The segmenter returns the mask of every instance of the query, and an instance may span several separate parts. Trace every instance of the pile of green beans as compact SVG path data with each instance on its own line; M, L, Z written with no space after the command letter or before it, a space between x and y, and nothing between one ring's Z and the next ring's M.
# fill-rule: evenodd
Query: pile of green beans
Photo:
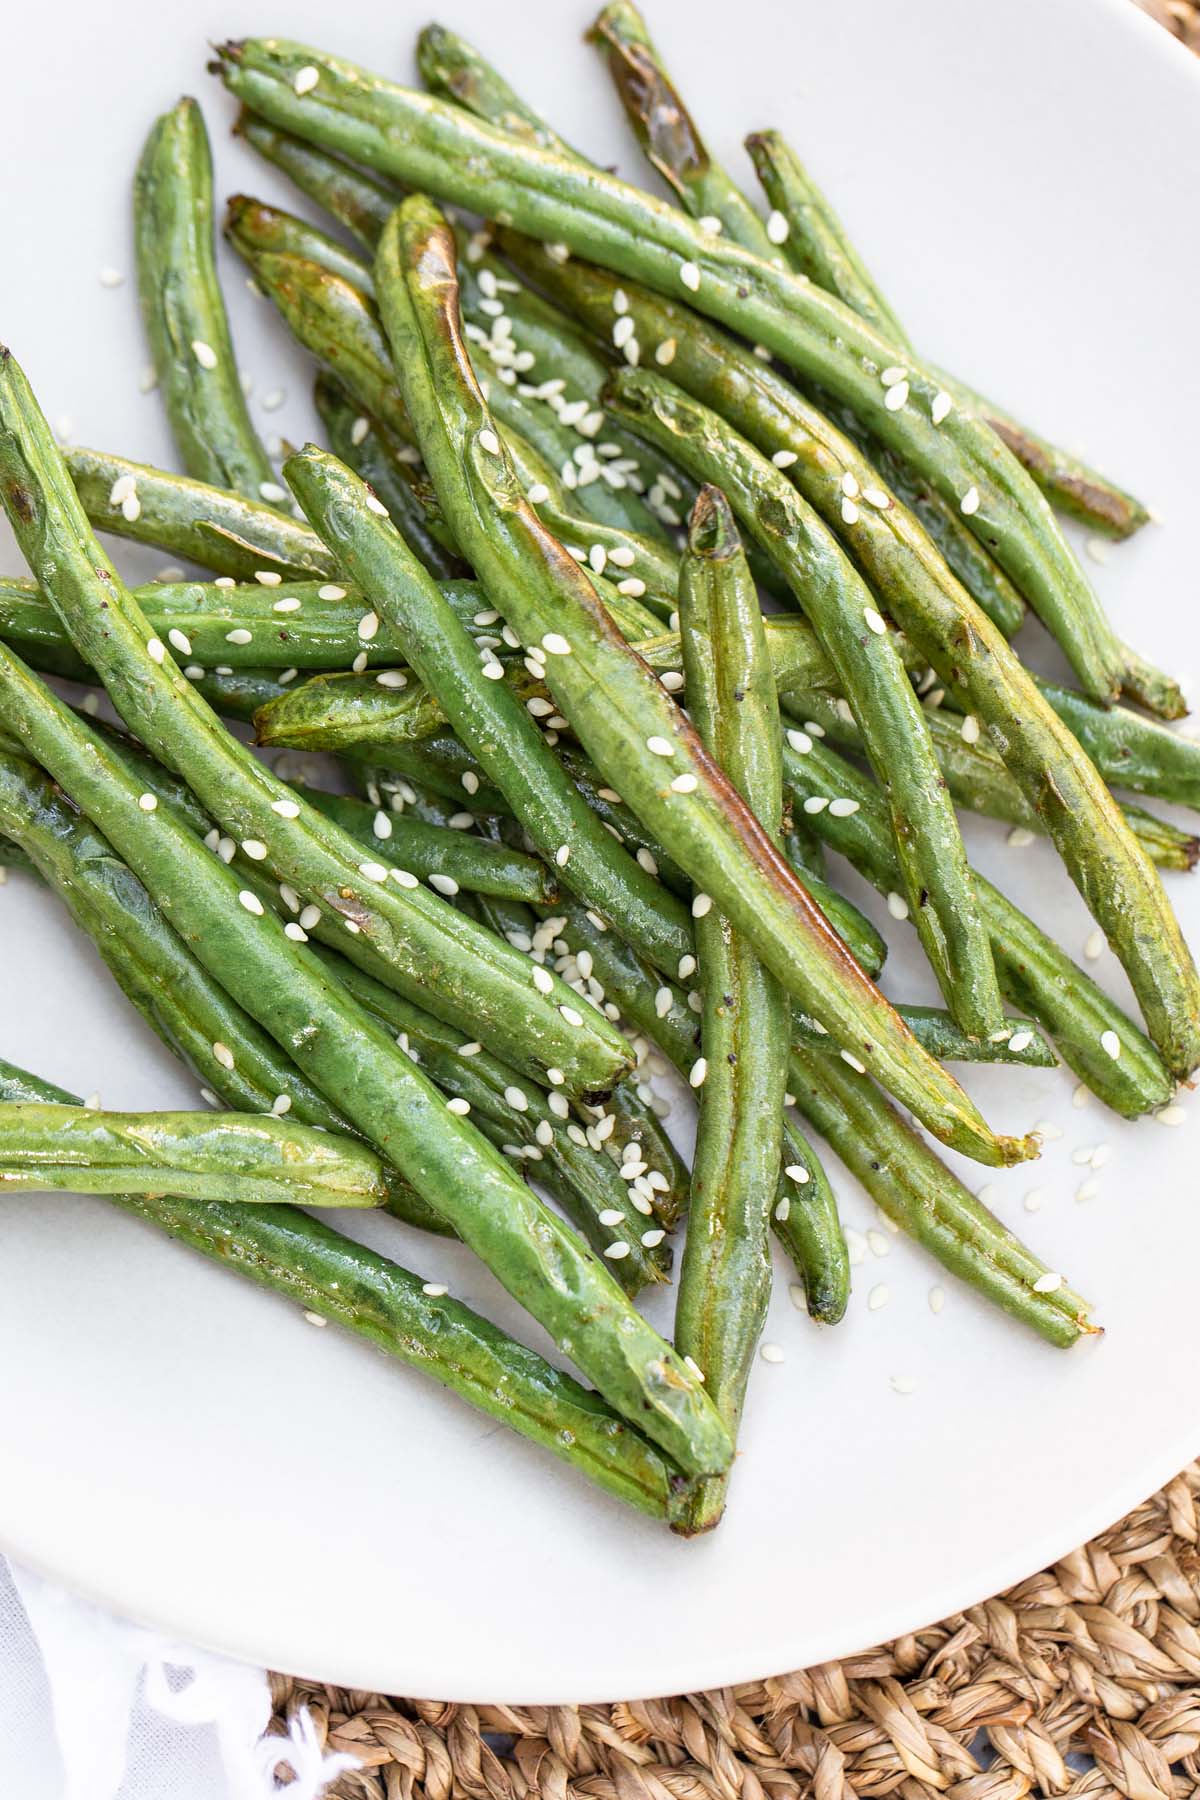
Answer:
M108 1113L0 1061L0 1191L91 1194L420 1370L621 1500L685 1536L713 1529L725 1510L744 1402L780 1256L802 1311L836 1327L853 1299L851 1262L826 1147L895 1228L1010 1318L1062 1349L1095 1332L1090 1303L994 1217L938 1152L1001 1168L1038 1155L1038 1130L998 1133L946 1065L1066 1066L1104 1105L1129 1120L1165 1109L1200 1064L1200 979L1161 880L1200 861L1200 835L1141 802L1200 809L1200 744L1164 727L1185 709L1178 683L1127 646L1102 611L1054 515L1121 540L1150 516L1132 494L923 359L808 170L776 130L746 139L767 211L716 160L636 5L609 0L589 31L666 201L618 178L571 144L469 43L437 23L418 36L419 92L287 39L222 44L211 67L239 105L238 136L317 208L322 224L242 193L229 198L223 228L258 291L313 360L322 443L263 445L247 407L214 254L212 158L200 106L186 98L152 123L132 184L142 320L180 471L56 443L19 364L0 347L0 495L28 573L0 576L0 864L65 906L142 1022L194 1073L205 1111ZM1047 837L1130 981L1139 1023L967 859L959 819L971 811ZM310 1215L345 1206L386 1212L381 1229L460 1239L578 1372L565 1374L430 1282ZM837 883L839 856L916 932L941 1004L883 996L888 935ZM152 545L189 566L128 588L94 534ZM1013 641L1030 613L1058 640L1075 686L1033 675ZM650 1325L638 1298L675 1278L672 1339ZM689 1098L697 1127L690 1160L673 1141ZM95 690L68 705L49 678Z

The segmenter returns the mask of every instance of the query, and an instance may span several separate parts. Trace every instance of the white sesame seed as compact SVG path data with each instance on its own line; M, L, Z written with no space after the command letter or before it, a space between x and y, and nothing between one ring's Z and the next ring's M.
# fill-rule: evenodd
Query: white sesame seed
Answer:
M799 754L808 754L812 749L814 740L806 733L796 728L787 728L786 733L787 741L790 747Z
M301 610L301 600L295 597L284 597L272 603L272 611L278 614L290 614Z
M120 476L113 482L109 494L109 503L114 506L120 506L125 499L136 492L136 476L130 472Z
M259 496L268 503L279 503L287 500L287 491L280 485L272 481L265 481L259 484Z
M1084 1203L1096 1197L1100 1190L1100 1183L1093 1177L1088 1177L1080 1184L1075 1193L1076 1202Z
M139 378L139 393L146 394L152 392L157 386L157 372L152 365L144 365Z
M429 885L444 896L452 897L459 892L459 884L455 878L444 873L434 872L428 876Z
M889 1377L889 1384L893 1392L898 1395L906 1397L914 1393L916 1386L915 1379L911 1376L903 1374L896 1374Z
M620 1260L630 1255L630 1246L625 1240L617 1240L606 1247L603 1253L606 1258L613 1260Z
M707 893L699 892L694 897L691 908L692 916L698 919L706 916L711 909L713 904L712 898Z
M500 451L500 443L496 433L489 428L483 428L479 434L479 441L482 448L492 455L498 455Z
M624 579L617 583L617 592L625 597L640 598L646 593L646 584L640 577L635 576Z
M856 1057L851 1053L843 1049L840 1053L842 1060L857 1073L862 1074L866 1073L865 1065Z
M582 1015L575 1009L568 1005L560 1005L559 1010L560 1014L566 1023L574 1028L582 1027L584 1021Z
M864 611L864 619L869 629L877 635L885 635L887 630L886 623L877 610L868 606Z
M825 728L818 722L811 720L806 720L803 727L815 738L824 738L826 734Z
M147 643L147 653L151 661L160 665L165 661L166 650L161 640L156 637L151 637Z
M670 784L673 791L680 794L686 794L696 791L698 784L698 778L690 772L683 772L674 778Z
M298 69L293 79L293 89L298 96L302 96L315 88L320 78L320 71L314 66L310 64Z
M303 908L299 915L299 923L306 930L310 931L319 923L321 916L321 909L314 904L310 903Z
M887 389L884 402L886 410L897 411L903 408L909 397L909 385L907 381L901 380Z
M798 454L793 450L784 448L772 454L771 460L774 466L781 470L785 470L795 464L798 460Z
M256 895L247 890L242 890L238 896L239 902L247 911L256 916L262 916L264 911L263 905Z
M892 891L887 894L887 906L890 916L898 920L905 920L909 915L909 908L907 900L899 892Z
M688 1077L690 1086L695 1089L703 1085L708 1071L707 1059L701 1056L693 1064Z
M759 1354L763 1361L772 1365L781 1365L785 1360L785 1353L781 1345L771 1342L761 1344Z
M669 740L661 736L651 736L646 739L646 747L651 753L668 759L674 755L674 747Z
M114 289L122 285L125 278L121 271L111 266L105 266L98 271L98 280L101 286L108 289Z
M284 934L293 941L300 942L308 942L308 935L296 921L287 921L284 926Z
M382 503L374 493L368 491L365 497L365 503L368 510L377 516L386 519L390 517L387 507Z
M977 487L972 485L963 496L960 502L960 511L965 516L972 516L978 511L980 504L980 497Z
M231 862L236 852L236 845L233 839L227 836L222 836L219 840L217 847L217 853L220 859L227 865Z
M650 1249L656 1248L663 1242L666 1234L662 1228L651 1228L641 1234L640 1241L643 1247Z
M1057 1291L1063 1286L1063 1278L1061 1274L1056 1272L1047 1272L1038 1278L1033 1284L1033 1292L1041 1294L1049 1294Z
M244 646L252 643L252 633L246 628L236 628L225 634L226 641L239 646Z
M807 1185L811 1179L810 1171L802 1165L792 1164L784 1167L784 1173L787 1177L798 1185Z
M232 1050L222 1042L216 1041L211 1045L213 1057L225 1070L232 1071L235 1067L235 1059Z
M145 792L139 796L138 805L141 810L148 813L156 810L158 805L157 797L153 793Z
M611 335L614 346L620 350L635 334L636 327L634 319L626 313L617 317L614 322Z
M854 525L859 521L860 515L859 508L855 501L849 498L843 498L840 509L842 521L847 525Z
M253 839L242 840L241 848L244 854L252 860L263 861L267 855L267 846L259 840Z
M771 210L766 223L766 235L772 244L781 245L787 241L790 227L787 219L779 210Z
M699 289L701 277L699 267L693 261L685 261L680 264L679 273L680 279L684 286L694 292Z
M282 581L282 576L278 571L268 570L255 570L255 579L259 584L269 587L275 587L280 585ZM230 585L235 585L231 580Z
M558 847L554 855L554 860L557 866L561 868L565 866L570 856L570 847L567 843Z
M885 490L875 487L869 487L863 490L862 498L871 506L880 510L887 510L892 504L891 498Z
M828 798L824 796L809 796L804 800L803 809L806 814L816 815L825 810L829 804Z
M534 965L532 977L535 989L544 995L548 995L553 992L554 984L553 979L549 973L538 965Z
M1154 1116L1159 1124L1168 1127L1180 1127L1186 1123L1187 1115L1185 1109L1180 1105L1173 1103L1158 1111Z
M691 953L685 953L679 960L677 967L677 977L681 982L688 980L697 968L696 958Z
M891 365L883 369L880 376L881 383L886 388L892 388L905 380L906 372L904 367L897 365Z
M665 690L672 693L680 691L684 685L684 675L679 671L669 670L663 672L660 677L660 681Z
M373 611L369 611L358 620L357 633L358 637L362 640L370 641L376 636L380 623L378 615Z
M528 1098L524 1091L513 1084L505 1088L504 1097L507 1104L514 1109L522 1112L528 1110Z
M979 719L973 714L968 714L964 716L960 730L960 734L963 741L968 744L974 744L979 741L981 729Z
M335 584L324 584L318 590L318 597L325 600L334 601L346 598L347 589ZM263 576L260 573L256 579L263 580ZM275 577L276 582L281 578Z
M1025 848L1034 842L1036 834L1028 828L1021 826L1017 826L1009 833L1006 841L1011 848Z
M367 880L379 883L383 882L387 879L388 871L384 865L374 861L366 861L358 865L360 874Z
M946 390L939 390L935 395L931 405L931 420L936 425L940 425L952 409L952 397Z
M613 1227L623 1223L625 1216L619 1209L607 1208L598 1213L598 1222L605 1227Z
M1024 1030L1015 1033L1008 1041L1008 1049L1014 1053L1019 1053L1029 1048L1034 1041L1032 1031Z
M1033 1188L1025 1194L1023 1202L1024 1211L1032 1214L1040 1211L1045 1197L1045 1190L1041 1188Z
M559 656L571 654L571 647L569 642L562 634L552 632L546 634L542 640L542 647L549 654Z
M878 1283L871 1288L868 1295L868 1309L872 1311L879 1310L887 1304L891 1292L886 1284Z
M423 1283L422 1291L427 1297L438 1298L445 1297L448 1293L448 1288L446 1284L433 1282Z
M461 784L466 792L471 795L475 795L479 788L479 778L472 770L466 770L461 777Z
M466 1116L470 1111L470 1103L462 1097L455 1097L447 1102L447 1111L460 1116Z
M1112 1060L1118 1060L1121 1054L1121 1042L1117 1033L1110 1028L1101 1033L1100 1042L1101 1047Z
M669 366L674 359L677 348L677 343L675 337L668 337L659 344L654 352L655 360L660 366Z
M777 1201L774 1211L774 1216L777 1221L784 1222L789 1218L791 1202L789 1196L785 1195Z
M213 370L217 365L218 359L216 353L208 343L200 339L192 340L191 349L196 360L204 370Z

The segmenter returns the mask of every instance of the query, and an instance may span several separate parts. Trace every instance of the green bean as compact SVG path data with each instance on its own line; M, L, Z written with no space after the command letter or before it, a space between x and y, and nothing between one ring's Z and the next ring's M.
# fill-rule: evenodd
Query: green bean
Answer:
M1003 991L1012 1005L1038 1022L1077 1076L1115 1111L1132 1118L1167 1104L1174 1086L1160 1056L1140 1030L1060 948L982 875L975 878ZM802 753L785 736L784 779L815 832L889 899L896 890L897 863L881 795L872 782L821 742L811 739ZM832 811L830 800L835 797L857 801L853 810ZM903 912L897 895L896 912Z
M310 1129L268 1114L173 1112L126 1113L37 1104L0 1103L0 1191L175 1194L228 1202L293 1203L317 1207L377 1207L387 1193L379 1157L359 1141Z
M548 903L556 899L558 884L555 875L535 858L461 830L423 822L377 808L351 797L293 783L306 801L364 843L403 860L403 865L423 879L432 879L440 892L451 894L461 888L532 903Z
M975 413L955 408L935 426L929 414L941 381L907 357L905 382L886 385L879 379L904 353L823 290L721 238L714 239L681 213L612 176L519 140L439 100L398 87L347 63L285 40L250 39L218 51L220 74L236 97L274 122L402 182L491 217L502 214L513 226L673 295L684 285L699 310L750 337L856 408L873 431L900 451L937 490L961 511L1045 621L1068 641L1082 688L1097 700L1115 699L1124 665L1121 651L1044 498L1019 464ZM299 68L317 68L317 85L297 96L292 83Z
M1058 1065L1052 1048L1035 1024L1027 1020L1009 1018L1002 1030L986 1041L970 1038L959 1029L944 1009L904 1004L899 1009L912 1030L929 1052L941 1061L1013 1064L1029 1068L1050 1068ZM811 1049L828 1049L828 1045L801 1013L793 1012L793 1025L796 1041Z
M801 845L796 829L785 829L783 844L784 855L836 932L848 946L867 973L876 980L884 965L887 953L886 942L871 922L853 903L831 886L816 866L811 845ZM816 850L820 853L819 841L812 840Z
M576 1140L568 1130L569 1109L565 1101L531 1083L521 1084L511 1068L391 992L333 952L318 952L330 976L375 1019L396 1035L402 1046L447 1096L467 1103L477 1128L531 1179L552 1193L595 1250L609 1260L614 1277L628 1295L668 1277L670 1252L661 1248L661 1233L647 1246L642 1241L647 1222L631 1203L630 1191L617 1166L601 1147ZM610 1255L617 1241L627 1245L624 1255Z
M288 460L289 478L311 522L331 544L372 605L403 635L408 662L438 698L452 726L508 800L516 816L549 864L564 871L570 861L572 886L657 964L674 967L692 944L688 914L609 836L555 759L534 718L503 679L489 679L495 659L485 661L433 583L390 529L369 511L367 491L348 470L312 447Z
M1047 681L1038 681L1039 688L1105 778L1112 785L1200 810L1200 741L1172 731L1123 707L1100 708L1072 689Z
M263 745L306 750L343 750L362 745L411 743L445 730L447 717L438 699L420 682L408 679L403 686L381 688L372 675L321 674L294 686L289 685L256 714L256 742Z
M237 494L104 452L70 447L63 454L82 507L93 526L104 533L155 545L225 577L252 581L260 570L286 578L334 577L337 573L324 546L303 523Z
M53 888L96 947L123 992L154 1031L224 1105L235 1111L286 1113L294 1122L328 1132L353 1134L354 1129L208 973L173 930L141 884L100 835L37 768L17 755L0 755L0 830L23 847L33 869ZM423 1229L446 1232L446 1225L397 1173L385 1167L389 1211Z
M956 597L935 583L890 587L886 602L897 623L944 679L967 696L1030 805L1036 810L1073 880L1128 974L1152 1039L1177 1077L1185 1080L1200 1059L1200 979L1155 869L1129 830L1100 775L1023 668L1001 633L962 593ZM626 370L617 383L674 438L691 444L699 437L707 456L729 448L729 433L709 424L713 416L640 371ZM763 509L762 500L748 494L746 504ZM855 710L864 729L868 723L860 707Z
M293 1207L232 1206L163 1196L142 1198L110 1196L115 1204L264 1287L340 1325L408 1365L421 1369L479 1410L548 1449L627 1504L679 1526L689 1489L679 1472L593 1393L432 1284ZM73 1095L0 1062L0 1097L73 1103Z
M507 230L500 237L507 254L597 334L605 331L619 290L626 316L632 319L641 358L669 368L672 381L725 418L729 424L788 470L788 477L836 536L869 583L884 594L898 581L940 582L954 588L942 560L912 513L898 504L880 474L851 438L748 347L679 303L628 283L618 289L617 277L576 259L558 263L541 247ZM1016 591L1002 581L980 585L981 602L1006 636L1018 630L1026 610Z
M883 1212L954 1274L1055 1345L1064 1348L1095 1331L1088 1304L1061 1279L1050 1291L1038 1285L1054 1273L995 1218L870 1084L859 1082L838 1059L797 1052L793 1056L788 1080L798 1105Z
M782 1126L789 1029L788 996L729 921L711 908L695 921L701 997L700 1054L688 1076L699 1097L688 1226L676 1302L674 1341L704 1372L707 1390L735 1438L755 1349L765 1320L770 1291L769 1219L781 1181ZM778 839L782 815L779 714L765 643L757 623L761 612L727 501L717 489L704 487L692 512L680 584L680 620L689 710L702 741L767 831ZM725 1507L726 1481L714 1477L697 1488L690 1519L696 1530L715 1527Z
M384 505L410 549L436 578L446 580L469 573L436 513L430 483L409 459L408 447L397 442L392 433L359 412L350 395L326 371L319 372L314 385L314 401L333 452L365 481Z
M573 561L540 525L521 494L474 380L457 330L453 241L433 206L415 196L398 207L384 234L377 271L385 318L410 416L454 532L521 640L547 648L547 685L592 760L695 881L745 934L770 969L844 1043L853 1042L874 1072L939 1135L986 1161L1020 1159L1030 1146L993 1136L956 1083L930 1061L834 935L761 827L710 759L669 694L621 638Z
M311 146L291 134L277 130L251 112L242 111L234 131L289 178L303 193L326 209L363 248L372 253L383 226L400 195L360 169Z
M149 815L138 806L138 783L9 652L0 646L0 717L108 837L204 964L364 1136L404 1174L613 1404L638 1416L640 1427L692 1474L717 1472L729 1456L728 1434L691 1373L632 1308L602 1261L514 1175L506 1160L454 1111L391 1036L330 983L320 964L260 903L240 901L241 876L199 848L188 827L161 806Z
M243 392L215 262L212 217L212 162L207 134L198 104L187 96L156 120L143 147L134 182L134 219L137 273L143 319L175 442L188 475L275 505L288 498L254 429Z
M417 62L420 75L432 94L439 95L483 119L493 120L523 141L573 157L576 153L550 129L546 122L513 91L494 68L465 39L439 25L433 23L422 30L417 41Z
M310 261L370 296L374 294L370 269L357 252L312 223L266 201L239 193L227 199L224 229L227 238L245 257L248 247L255 254L277 255Z
M787 225L786 251L793 266L843 301L899 344L908 345L907 334L866 268L827 199L778 131L751 134L745 144L770 202ZM1056 507L1103 533L1116 538L1128 537L1150 517L1142 504L1074 456L1040 437L954 378L942 376L948 389L988 421Z
M636 413L654 437L667 437L692 476L721 482L740 521L780 566L797 604L806 612L853 708L872 766L887 794L906 896L924 949L952 1013L970 1035L985 1036L1003 1024L998 987L952 805L938 773L925 716L868 587L785 474L712 412L649 372L626 370L613 383L618 405Z
M760 217L722 167L713 160L649 36L644 20L629 0L613 0L600 13L587 35L606 52L609 70L630 123L648 161L672 189L685 211L710 231L722 232L760 257L770 260L778 254Z
M965 717L933 708L928 715L932 745L948 789L957 806L1044 834L1047 826L1010 775L993 745L974 735ZM1125 823L1152 862L1163 868L1191 870L1200 855L1200 843L1194 836L1138 807L1124 804L1120 809ZM789 705L820 722L832 743L855 748L861 745L861 735L844 702L817 691L790 695Z
M569 1091L605 1093L628 1062L623 1040L597 1013L580 1013L562 983L546 995L534 988L520 959L408 876L391 881L386 865L363 859L361 847L339 828L296 800L257 759L226 732L185 679L93 539L38 406L13 358L0 361L0 483L14 531L35 576L49 592L77 649L101 673L117 711L157 758L181 774L229 835L324 914L337 915L349 957L387 966L391 977L445 1019L507 1049L514 1064L534 1073L552 1065L562 1070ZM374 615L365 615L359 633L370 639Z

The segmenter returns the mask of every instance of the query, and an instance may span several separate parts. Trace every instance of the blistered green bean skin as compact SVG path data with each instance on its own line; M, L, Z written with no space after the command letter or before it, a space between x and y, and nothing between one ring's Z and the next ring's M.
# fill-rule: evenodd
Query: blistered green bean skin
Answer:
M213 238L211 154L198 103L186 97L154 123L144 148L134 182L134 218L137 268L143 318L174 439L188 475L239 492L256 501L279 502L286 497L251 422L243 391L216 269Z
M789 226L784 249L792 265L897 341L906 344L907 336L824 195L779 133L768 131L750 136L745 143L769 200ZM1150 517L1142 504L1070 453L1046 441L956 379L945 377L947 387L983 415L1057 508L1111 537L1125 538Z
M855 408L876 435L899 450L963 515L1052 630L1065 625L1081 687L1102 702L1117 697L1124 667L1122 652L1038 488L982 419L957 406L935 426L930 415L941 381L820 288L703 229L675 209L612 176L520 140L436 99L394 85L349 63L283 39L251 39L219 49L221 75L236 97L275 123L423 191L512 225L674 296L684 287L697 309L756 341ZM318 83L299 96L293 77L301 67L317 67ZM905 389L879 379L900 360L906 365Z
M114 1204L261 1286L336 1323L409 1366L421 1370L489 1416L548 1449L613 1495L651 1516L677 1523L690 1490L678 1471L594 1394L448 1295L429 1291L425 1280L291 1206L258 1207L162 1196L112 1196ZM74 1096L0 1060L0 1101L78 1104Z
M691 876L743 932L778 979L843 1043L853 1042L879 1079L938 1135L984 1161L1021 1160L1032 1144L996 1138L952 1079L927 1057L827 924L766 833L721 773L672 699L620 635L572 558L542 529L520 491L475 383L457 327L453 241L435 208L415 195L396 210L381 243L376 279L405 397L428 466L456 535L514 630L527 645L555 639L546 663L549 690L597 767Z
M240 875L199 847L189 827L161 805L149 817L139 806L139 783L10 652L0 645L0 718L26 741L30 752L95 821L209 970L371 1143L403 1173L603 1393L692 1474L718 1473L730 1457L729 1435L693 1375L630 1306L605 1264L516 1177L503 1156L446 1105L440 1092L382 1028L334 986L305 944L292 940L255 895L248 904Z
M550 1065L562 1069L569 1091L607 1091L629 1062L622 1037L592 1008L578 1013L566 984L553 984L549 996L533 988L524 959L475 926L411 876L393 881L387 865L363 858L360 846L331 822L313 813L222 727L188 681L100 550L86 523L41 413L15 361L8 355L0 365L0 494L34 575L48 589L77 650L100 672L116 708L155 756L183 775L212 815L247 852L326 915L323 929L337 928L346 953L388 968L394 981L443 1017L487 1041L520 1047L519 1065L534 1075Z
M685 210L696 220L716 219L726 236L767 260L776 254L763 222L720 164L714 162L648 34L644 20L629 0L614 0L597 16L588 36L606 52L609 69L628 118L648 161L672 188Z
M735 1434L770 1291L769 1221L779 1179L789 1020L788 996L729 921L711 907L694 925L703 1006L700 1035L701 1064L692 1065L699 1105L688 1223L675 1312L674 1343L703 1370L708 1392ZM779 718L769 663L757 620L761 611L727 502L716 489L702 488L692 513L680 587L680 619L689 710L702 740L767 830L778 836L782 812ZM726 1484L720 1478L699 1485L690 1519L696 1530L715 1527L724 1508Z
M888 797L905 893L925 951L950 1009L966 1032L983 1037L1003 1024L999 991L954 810L937 768L925 716L870 591L824 526L781 471L712 412L653 374L632 368L619 374L613 386L619 405L637 416L654 438L670 440L673 451L695 477L722 482L741 523L773 557L814 628L852 706L873 768Z
M402 635L408 662L436 696L454 729L508 799L515 814L551 867L569 871L573 888L659 966L674 967L692 943L687 912L607 833L558 763L534 718L502 679L490 679L479 651L432 581L390 529L369 510L367 492L349 470L311 446L288 462L289 478L305 511L374 606ZM552 636L544 641L546 655L556 655Z
M1003 990L1011 1004L1041 1024L1075 1074L1113 1110L1131 1119L1168 1103L1175 1085L1156 1050L1142 1032L1059 947L985 878L977 874L976 881ZM832 848L845 856L883 894L894 892L898 867L880 793L871 782L836 752L812 739L802 754L784 738L784 780L814 831ZM858 801L853 811L833 812L829 802L835 797Z
M437 24L422 29L417 41L417 63L422 80L433 94L440 95L483 119L492 121L522 140L574 157L574 152L465 39Z
M788 1081L799 1107L885 1213L954 1274L1054 1345L1065 1348L1094 1331L1087 1303L1063 1282L1052 1293L1037 1291L1036 1283L1051 1271L989 1212L874 1088L836 1058L811 1056L801 1050L793 1055Z
M152 1029L226 1107L241 1112L275 1112L325 1132L353 1133L354 1128L208 972L170 925L141 883L94 827L39 770L19 756L0 754L0 831L23 846L37 872L49 883L93 942L115 980ZM385 1163L388 1209L420 1229L447 1232L446 1223Z
M84 511L96 530L160 547L225 577L252 582L260 570L286 578L320 576L330 580L337 573L324 546L307 526L260 501L103 452L70 447L63 455ZM112 498L121 483L131 484L129 502Z
M44 1105L0 1105L0 1191L70 1191L83 1193L164 1192L228 1202L291 1203L320 1207L374 1207L382 1204L387 1194L379 1157L360 1142L309 1129L269 1115L188 1112L122 1113Z

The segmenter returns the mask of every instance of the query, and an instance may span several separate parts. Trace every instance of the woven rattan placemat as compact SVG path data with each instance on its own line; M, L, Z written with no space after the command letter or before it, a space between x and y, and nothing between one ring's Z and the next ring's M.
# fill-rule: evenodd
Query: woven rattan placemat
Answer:
M1017 1800L1026 1795L1102 1800L1189 1800L1200 1794L1200 1461L1115 1526L1052 1567L962 1614L854 1657L730 1688L643 1702L516 1708L385 1697L273 1675L277 1727L306 1707L326 1748L355 1754L362 1767L333 1783L327 1800L575 1800L807 1800L925 1800ZM1134 0L1151 17L1200 54L1200 0Z

